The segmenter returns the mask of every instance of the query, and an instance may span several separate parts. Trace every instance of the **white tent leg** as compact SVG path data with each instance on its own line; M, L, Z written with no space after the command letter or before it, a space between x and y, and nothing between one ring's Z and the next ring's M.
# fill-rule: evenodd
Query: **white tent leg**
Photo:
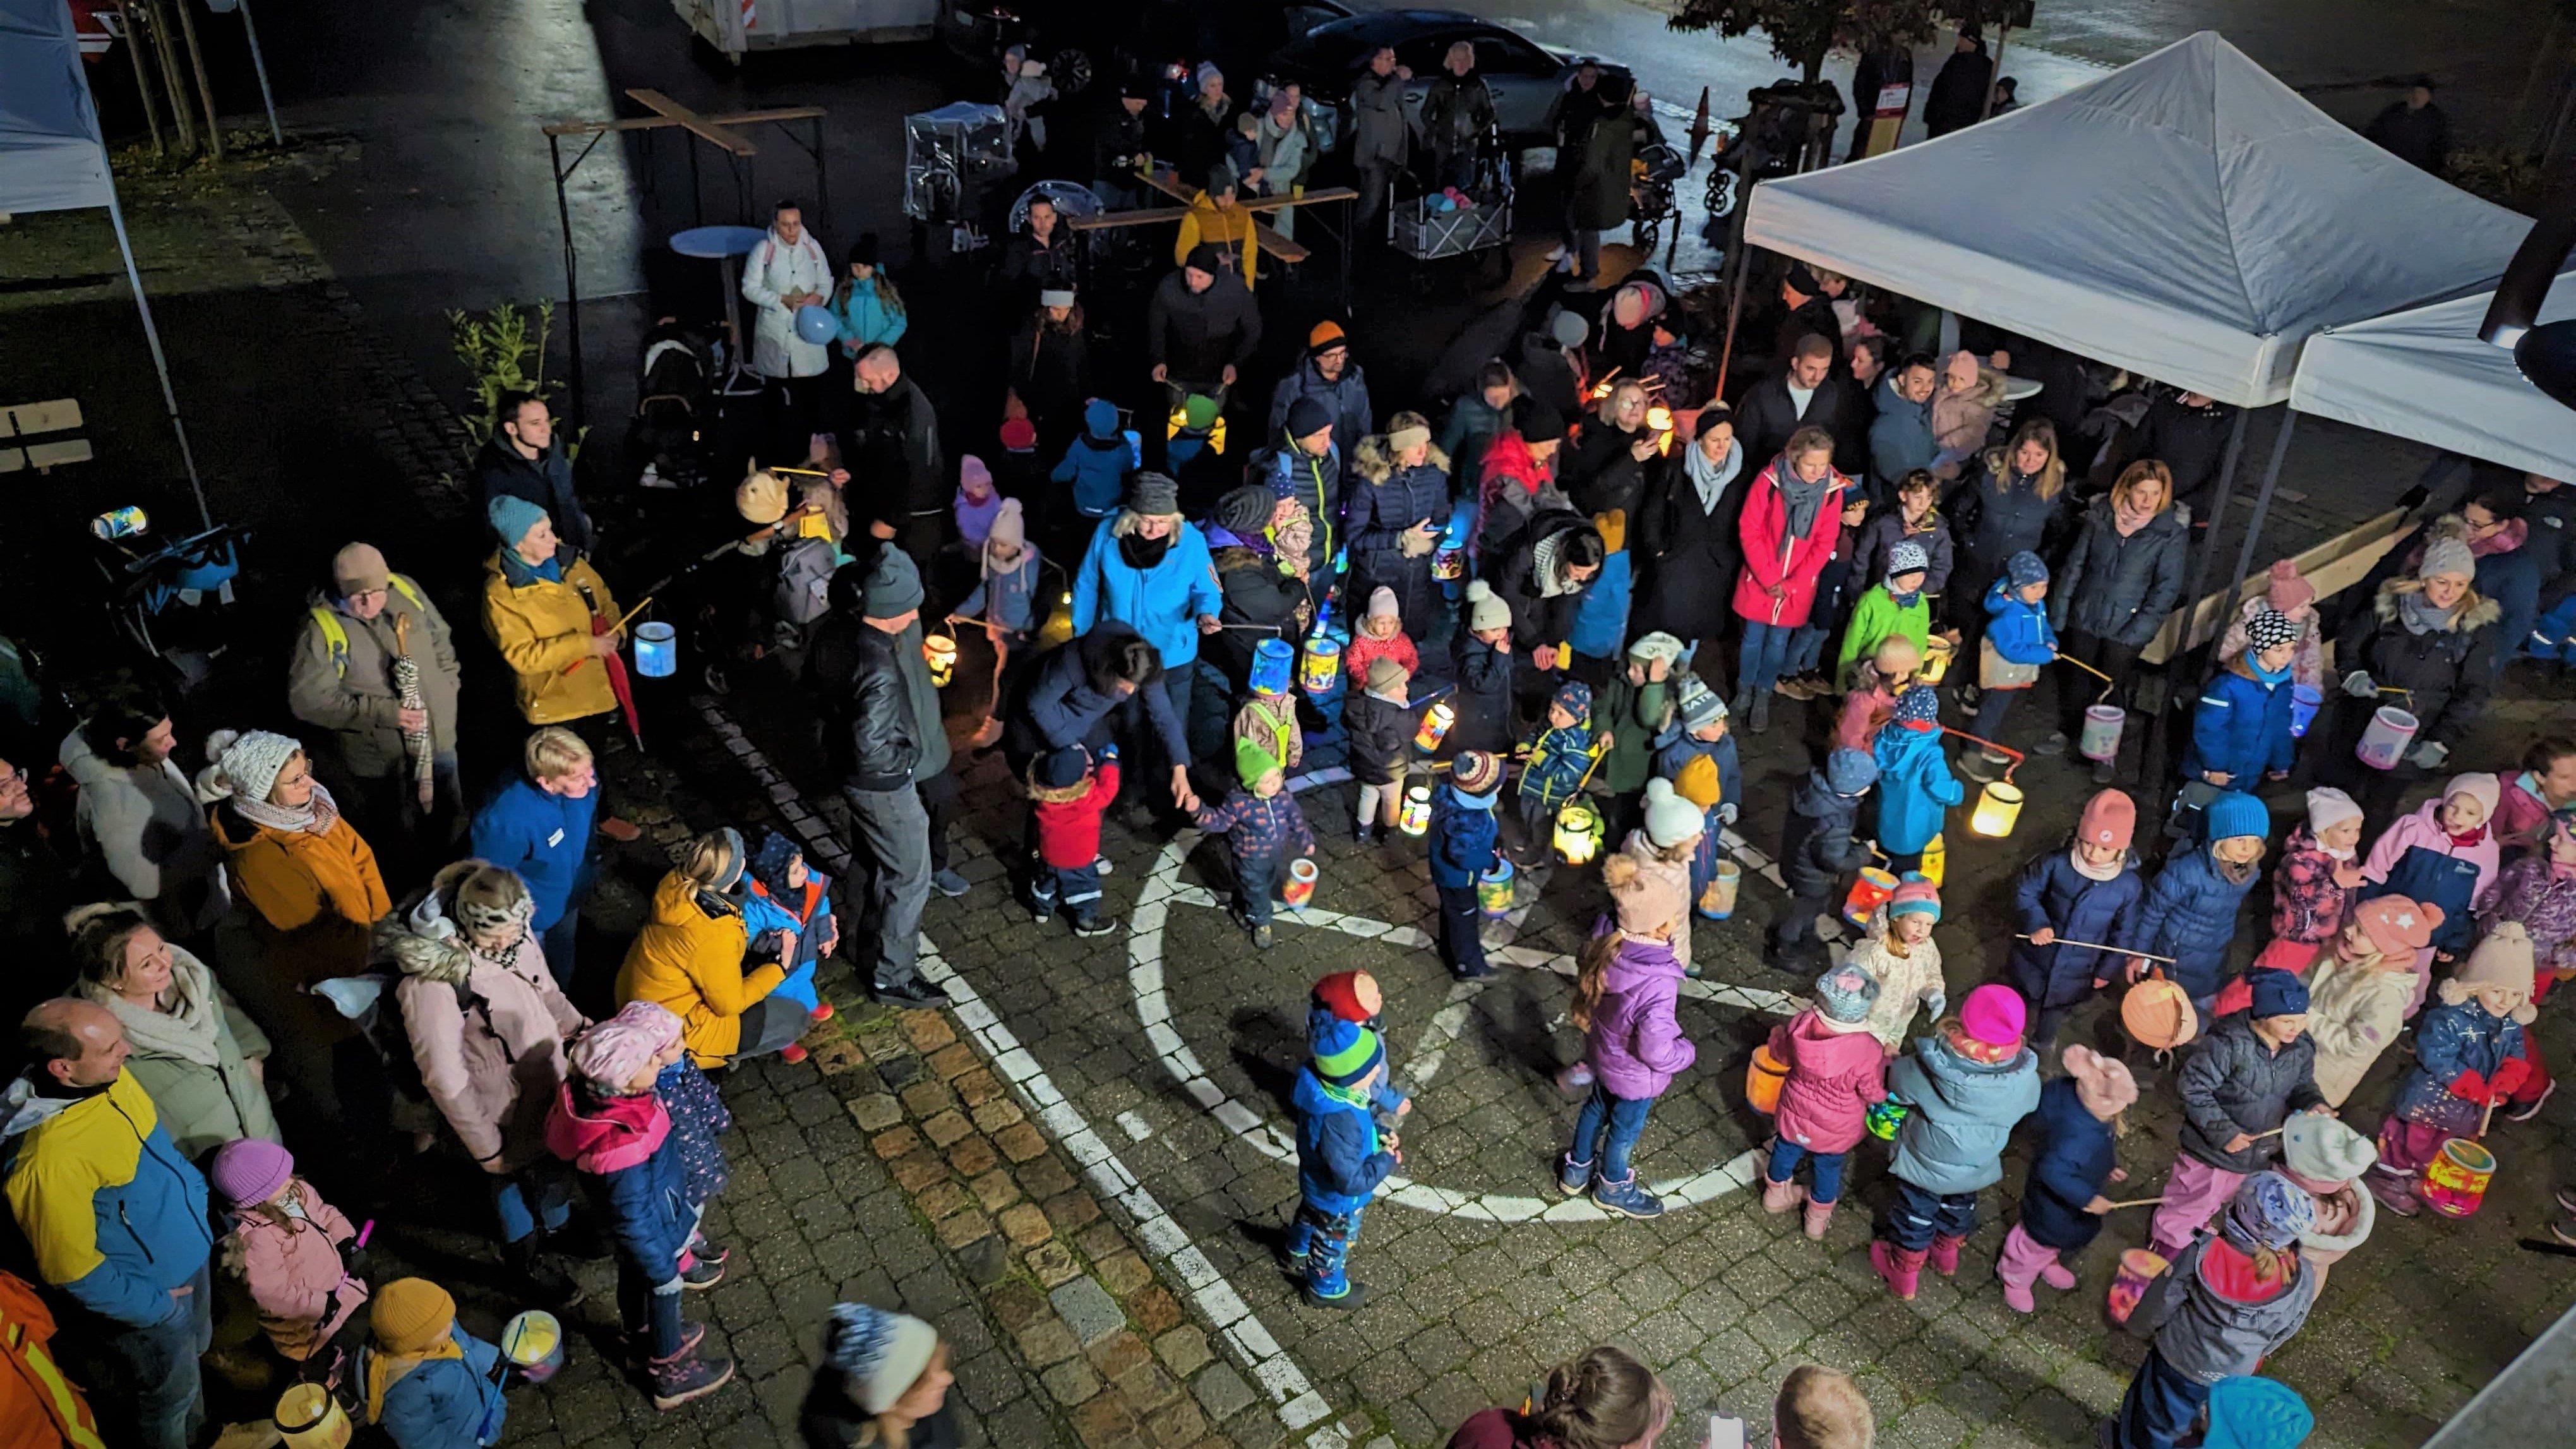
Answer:
M213 524L188 436L175 397L168 367L151 308L141 283L118 201L111 184L107 205L158 377L167 410L204 526L211 529Z

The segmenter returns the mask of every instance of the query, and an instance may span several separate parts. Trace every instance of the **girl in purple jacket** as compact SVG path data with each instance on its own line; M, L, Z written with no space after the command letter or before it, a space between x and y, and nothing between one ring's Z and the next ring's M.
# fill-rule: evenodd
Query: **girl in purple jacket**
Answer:
M1561 1167L1559 1189L1569 1197L1591 1188L1593 1201L1605 1210L1637 1218L1659 1217L1664 1207L1657 1197L1638 1186L1630 1158L1654 1100L1695 1060L1695 1048L1677 1025L1675 1006L1685 966L1672 944L1687 902L1681 889L1661 873L1642 870L1635 856L1623 852L1610 856L1602 874L1612 896L1615 924L1606 923L1582 952L1570 1018L1588 1034L1584 1060L1594 1081Z

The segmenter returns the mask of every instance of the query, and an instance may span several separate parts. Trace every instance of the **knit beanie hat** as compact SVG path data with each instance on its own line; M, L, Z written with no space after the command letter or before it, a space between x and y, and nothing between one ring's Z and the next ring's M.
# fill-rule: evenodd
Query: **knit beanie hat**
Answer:
M2467 542L2453 537L2441 537L2430 542L2416 572L2417 578L2428 580L2437 576L2446 575L2475 580L2475 557Z
M2222 1232L2241 1243L2262 1246L2277 1250L2286 1249L2315 1224L2315 1199L2277 1171L2263 1171L2246 1178L2223 1214Z
M2021 995L2010 987L1989 982L1970 991L1961 1006L1960 1021L1967 1035L1976 1042L1995 1048L2018 1047L2027 1023L2027 1006Z
M1909 540L1897 542L1890 547L1883 576L1892 583L1895 578L1908 573L1928 573L1929 563L1927 551L1919 544Z
M1035 767L1035 782L1039 787L1051 790L1069 789L1083 779L1090 766L1089 753L1078 744L1047 752L1040 756Z
M1587 684L1569 679L1558 687L1551 699L1552 704L1563 707L1581 725L1588 725L1593 693Z
M1192 248L1185 260L1185 265L1188 269L1200 271L1214 276L1222 273L1225 269L1224 261L1225 251L1212 243L1202 242Z
M1488 582L1480 578L1469 581L1466 591L1470 631L1479 633L1510 627L1512 620L1509 604L1496 595Z
M429 1351L448 1333L456 1317L453 1297L440 1286L423 1278L405 1277L379 1286L370 1303L370 1324L377 1343L390 1355L413 1358Z
M916 566L905 552L889 543L880 547L862 579L860 593L862 613L867 618L892 619L922 607L925 592Z
M986 541L988 554L995 546L1022 547L1026 539L1025 513L1020 499L1005 498L1000 503L989 526Z
M2344 1183L2358 1178L2376 1162L2378 1154L2373 1141L2336 1117L2307 1112L2292 1113L2282 1128L2283 1163L2290 1173L2313 1182Z
M1381 618L1400 618L1400 607L1392 589L1384 586L1373 588L1368 597L1365 617L1370 619Z
M1525 442L1534 443L1563 440L1566 432L1566 424L1560 413L1553 406L1542 399L1525 395L1512 401L1513 428Z
M2492 821L2501 793L2501 783L2495 774L2484 772L2466 772L2452 776L2444 787L2442 797L2446 802L2451 796L2464 794L2479 802L2484 808L2487 820Z
M1166 474L1149 471L1137 473L1131 483L1125 506L1128 511L1143 516L1168 516L1180 513L1178 484Z
M2251 1016L2257 1020L2303 1013L2309 1009L2309 993L2298 977L2289 971L2268 968L2247 972L2247 979L2251 994Z
M1311 1069L1327 1086L1348 1087L1363 1079L1385 1059L1381 1034L1366 1026L1325 1013L1310 1014L1310 1039Z
M1684 648L1682 642L1670 633L1658 630L1644 635L1628 648L1627 657L1634 662L1650 666L1659 659L1670 665L1679 660Z
M1862 794L1876 783L1879 773L1875 760L1868 752L1852 749L1835 749L1829 753L1822 773L1829 789L1838 796L1853 797Z
M2280 613L2267 607L2254 615L2246 624L2249 652L2256 653L2297 642L2301 632L2300 627Z
M2242 837L2268 837L2270 826L2269 812L2258 798L2240 791L2228 791L2220 794L2206 808L2206 837L2211 842Z
M2307 791L2305 797L2311 835L2319 834L2343 821L2364 819L2364 813L2348 793L2332 787L2315 787Z
M2107 1119L2135 1103L2141 1096L2136 1081L2124 1062L2079 1044L2067 1047L2061 1056L2061 1061L2071 1079L2075 1080L2079 1097L2088 1112L2098 1118Z
M1264 536L1276 508L1277 498L1267 486L1255 484L1231 490L1218 498L1213 520L1219 527L1243 540L1255 542Z
M886 1413L920 1378L936 1352L939 1337L929 1324L917 1318L856 1303L840 1303L829 1310L824 1349L825 1366L840 1372L856 1392L852 1396L870 1416Z
M2463 990L2498 988L2520 992L2527 1004L2535 982L2535 950L2525 925L2518 921L2498 921L2473 950L2464 965L2452 977L2453 984ZM2528 1022L2520 1009L2515 1014Z
M1705 827L1704 809L1681 797L1670 780L1655 778L1648 781L1644 790L1644 821L1647 838L1659 849L1670 849L1701 834Z
M1724 699L1694 674L1685 674L1681 686L1677 711L1686 730L1695 731L1724 720L1729 716Z
M1866 971L1856 966L1846 964L1827 971L1815 983L1815 998L1819 1012L1829 1022L1846 1025L1863 1024L1881 993L1880 983Z
M2035 552L2024 550L2014 553L2007 561L2006 572L2012 589L2017 590L2036 584L2047 582L2050 576L2046 564Z
M658 1003L639 1001L628 1004L614 1016L589 1027L573 1039L566 1052L572 1066L583 1078L609 1089L620 1089L637 1075L641 1068L680 1039L682 1024L677 1016Z
M546 510L533 503L509 494L499 494L487 504L487 520L504 545L515 549L531 529L548 517Z
M1342 325L1328 319L1317 323L1309 332L1307 348L1310 356L1318 356L1337 347L1347 347L1347 339Z
M2118 789L2103 789L2088 800L2080 816L2076 836L2080 843L2125 849L2133 842L2137 806L2131 798Z
M960 492L971 497L979 491L987 495L993 491L993 480L989 467L979 457L970 454L960 457L959 484Z
M784 480L774 472L764 469L749 473L736 488L735 503L738 515L745 521L761 528L776 524L784 517L788 507L788 490Z
M1366 689L1371 692L1383 694L1405 684L1410 676L1404 666L1393 658L1381 655L1370 662L1366 676Z
M387 589L390 584L390 570L383 553L370 543L354 542L344 547L335 554L332 564L332 577L341 596L345 598L356 593Z
M2300 574L2295 561L2285 559L2274 562L2270 567L2265 596L2267 604L2273 611L2286 615L2314 601L2317 589Z
M1311 990L1314 1002L1339 1020L1364 1025L1378 1017L1384 1008L1380 986L1367 971L1347 970L1327 975L1319 979Z
M1463 751L1453 759L1451 771L1452 783L1459 790L1471 795L1485 795L1501 785L1503 765L1500 755L1482 751Z
M1322 402L1310 396L1298 396L1287 408L1284 421L1284 433L1288 438L1301 439L1320 431L1330 429L1334 422L1332 415Z
M1706 754L1694 754L1673 777L1674 790L1683 798L1705 811L1719 804L1722 798L1722 781L1713 756Z
M208 802L234 797L265 803L288 761L303 748L297 739L259 729L239 732L218 730L209 737L204 752L212 764L197 777L199 799Z
M1637 857L1624 851L1612 854L1604 864L1603 878L1609 892L1618 929L1627 934L1642 935L1658 932L1682 915L1686 907L1684 892L1663 872L1642 869Z
M1256 788L1261 778L1273 771L1284 768L1279 760L1256 742L1248 739L1238 739L1234 748L1238 777L1246 789Z
M284 1146L258 1138L245 1138L226 1143L214 1154L206 1174L210 1187L232 1207L246 1207L269 1200L293 1175L294 1159Z
M2297 1392L2274 1380L2251 1375L2239 1375L2220 1379L2208 1392L2209 1421L2201 1449L2297 1449L2315 1429L2315 1416Z
M1919 876L1912 876L1901 883L1888 899L1885 909L1890 922L1907 915L1927 915L1937 922L1942 915L1942 906L1937 888L1930 881Z
M1106 399L1095 397L1085 403L1082 414L1086 435L1105 442L1119 439L1119 411L1116 404Z
M1008 419L1000 425L998 438L1004 449L1011 452L1026 452L1034 450L1037 440L1035 425L1025 418Z
M2391 894L2361 902L2354 914L2372 943L2383 955L2409 957L2429 946L2432 934L2445 920L2445 913L2438 905L2418 903L2407 897Z
M1938 694L1932 687L1916 684L1899 693L1894 700L1892 723L1928 731L1937 728L1938 712Z

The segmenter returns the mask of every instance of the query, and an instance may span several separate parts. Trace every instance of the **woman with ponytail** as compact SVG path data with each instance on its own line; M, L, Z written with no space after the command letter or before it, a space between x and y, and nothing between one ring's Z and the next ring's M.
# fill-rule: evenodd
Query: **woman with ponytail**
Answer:
M1468 1418L1449 1439L1447 1449L1644 1449L1658 1442L1675 1415L1675 1399L1649 1368L1619 1349L1602 1345L1552 1369L1538 1393L1519 1412L1493 1407Z
M1583 949L1570 1019L1588 1034L1583 1064L1591 1072L1592 1086L1560 1169L1559 1190L1569 1197L1591 1188L1593 1202L1609 1211L1641 1219L1661 1215L1661 1201L1638 1186L1629 1158L1655 1100L1695 1059L1695 1048L1676 1023L1675 1006L1685 966L1674 944L1688 897L1665 873L1645 868L1636 856L1624 851L1610 856L1602 872L1616 913Z

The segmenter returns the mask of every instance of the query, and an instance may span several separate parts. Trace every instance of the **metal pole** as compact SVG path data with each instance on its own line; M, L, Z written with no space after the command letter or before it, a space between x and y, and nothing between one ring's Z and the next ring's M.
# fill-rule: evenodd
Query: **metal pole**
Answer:
M156 157L166 156L166 152L159 112L155 106L143 54L142 24L136 9L130 0L119 0L118 8L125 44L136 75L139 99L146 113Z
M2286 408L2247 524L2247 533L2238 553L2233 576L2226 598L2230 609L2250 570L2274 494L2275 488L2293 435L2297 413Z
M249 0L237 0L245 25L246 33L252 52L255 70L272 133L272 143L282 147L282 137L263 55L252 18Z
M1980 121L1991 117L2002 74L2002 60L2009 37L2010 25L2005 25L2000 28L1989 79L1980 114Z
M175 5L193 73L205 107L210 156L219 162L225 157L218 110L187 0L176 0Z
M586 414L586 401L575 239L570 217L565 172L561 162L559 137L548 135L548 143L558 205L559 222L561 229L567 294L569 370L573 420L576 435Z
M2176 656L2167 660L2167 698L2154 717L2147 749L2141 752L2143 781L2160 781L2166 772L2153 766L2158 746L2168 745L2176 690L2194 690L2200 682L2185 662L2195 656L2190 633L2219 539L2219 525L2234 490L2235 476L2248 423L2249 410L2239 408L2222 461L2220 488L2209 519L2207 536L2194 558L2184 597L2185 624Z
M828 185L827 167L825 159L823 118L819 116L813 118L813 154L818 205L825 235L831 235L832 216Z
M1729 289L1728 321L1721 353L1720 370L1715 387L1715 397L1722 402L1739 321L1744 283L1749 279L1749 266L1744 239L1752 189L1753 145L1747 142L1739 161L1735 211L1730 221L1730 261L1735 265L1736 279Z
M164 397L165 404L204 527L214 528L193 453L176 400L165 355L148 299L142 287L118 201L111 186L107 204L119 246Z

